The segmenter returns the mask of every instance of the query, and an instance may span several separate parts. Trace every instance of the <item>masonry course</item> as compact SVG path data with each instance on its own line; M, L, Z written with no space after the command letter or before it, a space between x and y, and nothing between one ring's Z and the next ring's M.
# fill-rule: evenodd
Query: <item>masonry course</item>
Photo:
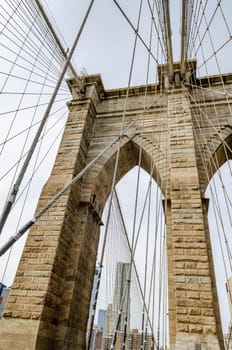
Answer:
M147 103L150 107L145 115L143 136L141 132L145 86L130 88L127 109L125 127L137 117L137 121L123 137L116 182L138 163L139 146L142 147L142 167L149 172L151 161L154 163L153 178L157 181L167 200L166 211L168 267L170 337L171 350L194 349L194 344L202 344L202 350L208 349L213 350L223 349L223 343L221 325L207 222L207 212L208 204L204 197L205 188L215 171L214 156L218 152L219 166L226 160L221 151L222 141L215 132L215 128L224 140L229 140L231 133L231 116L228 101L223 95L215 92L220 88L218 76L213 76L207 80L201 79L201 85L208 87L209 80L215 93L215 102L213 108L208 90L200 91L186 87L176 87L163 91L158 84L149 85L148 90ZM0 329L0 350L47 349L85 349L85 337L92 282L94 273L101 218L105 203L110 191L117 145L113 145L74 187L67 192L41 219L31 230L21 259L7 308ZM86 81L86 91L83 97L78 96L74 79L68 82L74 98L68 104L70 111L64 134L51 175L42 192L38 207L38 211L42 207L87 164L119 134L126 93L125 88L105 91L100 76L87 76ZM213 124L214 128L202 116L189 94L196 100ZM227 91L231 91L232 85L231 74L223 77ZM200 132L204 132L204 140L201 136Z

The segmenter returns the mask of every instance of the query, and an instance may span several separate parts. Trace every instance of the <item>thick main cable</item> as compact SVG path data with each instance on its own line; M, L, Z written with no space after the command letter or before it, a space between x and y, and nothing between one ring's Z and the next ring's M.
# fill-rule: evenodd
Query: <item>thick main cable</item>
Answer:
M25 160L21 170L15 183L12 189L9 197L6 203L1 216L0 221L0 234L2 230L9 214L12 206L18 193L19 187L25 174L27 168L35 149L40 136L45 125L54 102L62 82L72 56L75 50L90 12L94 2L94 0L91 0L88 8L76 37L76 38L70 51L55 88L46 110L44 116L35 136L27 156Z
M37 5L45 21L53 36L61 52L65 59L67 59L67 54L62 45L51 23L51 22L45 12L42 5L41 4L39 0L35 0L35 2ZM75 78L77 78L77 74L74 67L73 66L70 59L69 66Z
M154 61L158 64L158 60L157 59L152 53L142 37L141 36L138 31L130 20L129 18L124 11L118 2L119 1L114 0L113 1L120 11L130 26L136 34L136 35L139 39L143 45L150 54Z

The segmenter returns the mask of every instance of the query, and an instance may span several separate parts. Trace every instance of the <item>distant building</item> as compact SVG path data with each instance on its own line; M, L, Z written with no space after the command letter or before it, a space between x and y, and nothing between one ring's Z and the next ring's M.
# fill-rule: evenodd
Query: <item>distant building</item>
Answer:
M97 330L95 335L94 342L93 350L101 350L103 336L103 332L101 331L99 331Z
M7 302L11 288L7 288L4 284L0 283L0 320L3 316L3 315Z
M112 335L108 336L110 335L103 335L102 342L101 350L109 350L111 347L112 339Z
M232 350L232 334L230 333L225 335L224 334L224 339L225 349L228 350Z
M103 334L105 323L106 310L100 309L98 312L98 317L97 324L92 331L92 335L91 350L101 350L101 349Z
M111 335L113 331L115 323L114 316L113 318L112 304L108 304L106 312L105 320L104 333L106 335Z
M97 287L97 283L99 275L99 268L96 268L95 271L94 275L92 291L91 296L89 311L89 315L87 327L87 343L89 338L90 333L91 321L92 321L93 307L94 304ZM94 345L96 332L95 326L92 330L91 341L90 349L92 350L94 349Z
M97 328L98 331L104 331L105 324L106 314L106 310L100 309L99 309L98 313Z
M89 311L88 328L89 331L91 319L93 309L93 305L95 300L96 291L97 287L97 282L99 274L99 268L96 268L95 271L94 275L92 291L91 296Z
M125 345L125 350L140 350L141 348L142 337L141 333L139 333L137 329L133 329L133 330L127 333ZM114 348L114 350L121 350L123 345L124 333L120 331L116 333L116 340ZM112 337L110 337L104 336L103 338L101 350L109 350L112 342ZM148 350L152 350L152 335L150 334L149 333L144 341L146 342L146 347L144 347Z
M232 319L232 277L230 277L227 282L226 287L227 285L227 292L228 300L230 311L230 316L231 316L230 318Z
M130 326L130 306L129 289L127 280L128 280L130 268L130 264L128 263L118 262L116 268L114 291L113 300L112 304L108 305L106 313L106 319L104 335L109 336L114 333L116 324L117 323L118 315L120 307L122 311L121 316L121 320L118 326L118 331L123 331L125 319L127 314L128 320L127 324L129 330Z

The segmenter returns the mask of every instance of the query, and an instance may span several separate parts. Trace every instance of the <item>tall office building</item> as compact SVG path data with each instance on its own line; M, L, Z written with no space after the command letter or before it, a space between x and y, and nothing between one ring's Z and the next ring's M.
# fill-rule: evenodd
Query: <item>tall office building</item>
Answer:
M89 338L91 330L91 324L93 311L93 307L95 299L96 292L97 286L97 282L99 275L99 268L96 267L94 275L93 284L92 290L90 303L89 310L89 315L87 327L87 343ZM94 349L95 333L96 333L95 326L92 330L91 340L90 349Z
M99 309L98 312L97 327L97 329L103 331L105 326L106 312L107 311L103 309Z
M116 268L115 282L114 289L113 300L112 304L108 305L106 313L106 318L104 335L109 336L113 334L115 330L116 325L118 318L119 310L122 309L121 318L118 327L118 331L123 331L126 315L128 316L128 321L127 328L130 329L130 306L129 287L128 280L130 269L130 264L128 263L118 262Z
M93 310L93 306L95 299L96 292L97 286L97 282L99 274L99 268L96 267L94 275L92 291L91 296L89 311L88 328L89 331L91 320L91 318Z
M105 324L106 310L100 309L98 311L98 316L96 328L95 327L93 341L92 345L91 350L101 350L103 334Z

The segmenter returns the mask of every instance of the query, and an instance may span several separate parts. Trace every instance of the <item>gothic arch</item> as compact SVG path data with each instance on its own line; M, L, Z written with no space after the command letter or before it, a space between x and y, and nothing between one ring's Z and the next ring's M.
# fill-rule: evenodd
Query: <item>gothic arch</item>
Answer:
M207 170L209 178L209 179L206 180L205 191L210 181L215 174L222 165L229 160L232 159L232 152L229 151L232 149L232 133L225 137L224 141L221 141L221 142L216 149L212 154L211 158L210 158L207 166Z
M206 221L207 203L202 197L205 172L200 161L200 151L196 151L196 147L192 124L191 103L181 89L175 88L174 94L168 94L162 101L150 91L148 103L154 107L146 115L144 136L138 124L123 136L118 173L116 182L138 162L139 145L142 144L142 153L141 166L150 174L150 159L155 163L153 177L161 189L164 182L169 186L166 210L167 239L169 263L169 303L170 337L171 349L179 349L184 344L192 348L196 344L210 344L213 349L223 348L221 326L213 280L214 276L208 242L208 230ZM95 264L102 210L110 190L115 158L118 146L117 142L100 157L81 180L76 183L41 219L32 229L30 233L7 310L7 317L1 322L2 328L0 332L9 349L13 337L10 328L22 342L29 342L32 349L69 349L74 348L85 349L85 334L92 283ZM39 207L43 206L107 147L120 134L121 118L126 95L120 90L106 94L97 84L88 82L85 96L74 98L69 104L70 112L64 135L52 173L41 195ZM128 100L127 125L143 111L143 91L139 87L132 90ZM210 154L214 154L216 149L220 155L220 141L205 125L211 150ZM36 307L31 303L31 281L36 280L39 289L36 295ZM18 312L14 307L21 302L23 309ZM201 185L199 189L199 170L201 166ZM202 151L205 145L201 143ZM22 303L22 290L24 294Z
M100 216L101 216L103 210L107 199L111 190L113 174L114 172L116 157L118 148L117 144L109 150L105 156L101 159L92 167L90 172L84 177L82 185L82 192L86 197L86 192L88 188L90 198ZM116 185L123 176L131 170L134 166L138 165L140 148L139 144L133 140L127 139L124 143L120 150L119 160L118 167L116 175ZM152 158L145 149L147 148L143 146L141 154L141 166L148 174L152 172L151 171ZM160 174L155 163L154 165L152 176L156 183L161 184L161 179ZM91 187L88 185L91 184ZM153 160L155 162L154 157Z

